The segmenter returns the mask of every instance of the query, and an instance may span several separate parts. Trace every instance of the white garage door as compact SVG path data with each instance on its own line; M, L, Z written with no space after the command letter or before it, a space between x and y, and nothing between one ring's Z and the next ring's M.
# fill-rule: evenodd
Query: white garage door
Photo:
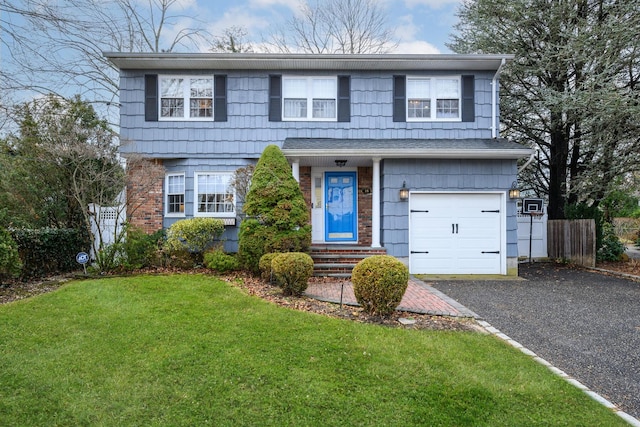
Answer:
M410 200L409 248L410 252L410 270L412 274L504 274L502 267L506 259L502 246L504 217L501 194L465 193L451 193L447 194L412 194Z

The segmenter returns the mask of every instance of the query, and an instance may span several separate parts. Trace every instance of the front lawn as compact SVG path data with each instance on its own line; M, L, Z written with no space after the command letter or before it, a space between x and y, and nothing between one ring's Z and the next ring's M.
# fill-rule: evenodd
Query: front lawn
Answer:
M112 426L145 425L198 426L281 425L328 426L388 425L473 426L627 425L620 418L524 355L494 337L478 333L406 330L341 320L275 306L219 280L203 275L175 275L171 276L145 276L75 282L49 294L0 306L0 424L13 426L98 425Z

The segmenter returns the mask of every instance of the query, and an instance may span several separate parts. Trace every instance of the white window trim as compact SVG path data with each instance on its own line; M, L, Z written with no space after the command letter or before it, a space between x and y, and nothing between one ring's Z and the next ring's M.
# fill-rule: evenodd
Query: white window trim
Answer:
M186 213L186 178L185 173L170 173L165 175L165 189L164 193L165 209L165 217L185 217ZM173 177L175 176L181 176L183 179L183 212L169 212L169 196L177 193L169 193L169 177Z
M407 76L405 87L406 98L405 100L406 122L462 122L462 79L461 75L442 76L438 75L439 76L426 75L428 76ZM423 80L428 79L432 82L439 80L458 80L458 118L440 118L436 117L437 103L437 98L432 95L430 102L431 117L409 117L409 103L410 95L408 91L408 80Z
M313 76L307 75L282 75L282 108L281 113L282 121L302 121L307 122L311 121L322 122L337 122L338 117L338 79L337 75L330 75L326 76L318 75ZM335 86L336 90L331 99L335 99L335 106L334 117L330 118L313 118L313 99L312 94L313 80L315 79L322 79L327 80L332 78L335 82ZM285 116L285 107L284 82L289 79L299 80L302 79L306 80L306 87L307 95L306 93L307 105L307 117L289 117Z
M214 109L215 101L215 80L214 75L171 75L163 74L158 76L158 121L214 121L215 113ZM183 79L189 82L189 84L185 84L183 88L183 95L182 99L184 100L183 111L183 116L179 117L162 117L162 81L165 79ZM193 79L210 79L212 83L212 95L211 99L212 107L211 106L212 112L211 117L190 117L190 80Z
M201 171L194 174L194 206L193 217L203 217L226 218L236 218L237 212L237 197L234 190L233 196L233 200L234 212L198 212L199 199L198 176L203 175L227 175L231 178L234 172L226 171Z

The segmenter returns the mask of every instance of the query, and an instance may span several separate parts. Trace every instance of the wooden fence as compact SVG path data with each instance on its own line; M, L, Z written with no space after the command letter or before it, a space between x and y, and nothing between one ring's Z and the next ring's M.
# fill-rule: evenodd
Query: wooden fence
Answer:
M595 222L593 219L581 219L579 220L549 220L547 223L548 255L550 258L567 260L573 263L590 267L595 267L596 255L596 245Z

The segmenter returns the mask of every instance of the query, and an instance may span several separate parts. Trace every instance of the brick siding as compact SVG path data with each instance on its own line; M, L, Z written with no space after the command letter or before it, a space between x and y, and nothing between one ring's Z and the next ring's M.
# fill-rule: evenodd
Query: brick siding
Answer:
M127 209L127 217L130 224L142 230L146 233L150 234L163 228L163 186L164 178L159 177L153 182L149 183L149 177L145 175L149 172L143 165L131 167L127 169L127 194L131 199L128 204ZM161 164L161 160L156 160L156 165Z

